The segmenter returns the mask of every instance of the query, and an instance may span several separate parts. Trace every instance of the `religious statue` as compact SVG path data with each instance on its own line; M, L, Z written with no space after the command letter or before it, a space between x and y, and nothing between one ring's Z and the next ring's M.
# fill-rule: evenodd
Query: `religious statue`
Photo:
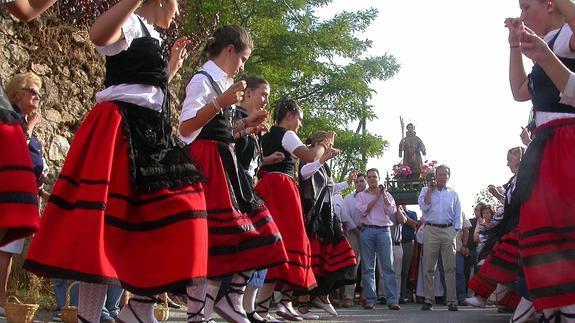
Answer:
M407 131L405 137L401 139L399 146L399 157L402 157L403 153L403 165L406 165L410 167L414 178L417 178L421 172L421 167L423 164L423 162L421 154L426 155L426 150L424 145L421 139L417 136L412 123L407 124Z

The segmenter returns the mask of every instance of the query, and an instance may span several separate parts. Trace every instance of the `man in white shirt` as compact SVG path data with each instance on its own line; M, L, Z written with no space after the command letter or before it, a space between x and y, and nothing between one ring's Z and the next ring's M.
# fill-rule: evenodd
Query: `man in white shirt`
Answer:
M356 255L358 265L360 262L361 257L360 234L359 228L360 226L361 212L357 209L356 204L357 195L366 189L366 180L364 174L358 174L354 182L355 191L344 198L342 207L341 220L348 239ZM354 297L356 285L346 285L344 288L344 293L342 307L352 307L354 303Z
M450 168L445 165L441 165L436 168L436 185L431 184L423 188L419 196L418 202L423 214L422 218L425 223L423 246L423 262L425 302L421 309L425 311L432 310L434 297L434 274L436 269L439 253L441 253L445 273L446 289L446 299L449 311L457 311L456 286L456 236L458 231L462 229L461 207L457 192L445 186L450 177Z

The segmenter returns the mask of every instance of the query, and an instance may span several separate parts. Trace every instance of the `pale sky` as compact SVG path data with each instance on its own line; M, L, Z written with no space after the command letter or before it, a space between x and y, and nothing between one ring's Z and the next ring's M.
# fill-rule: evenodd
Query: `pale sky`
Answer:
M369 160L368 167L377 167L383 174L399 161L398 145L402 135L398 116L402 115L406 123L415 123L417 134L427 147L427 157L449 165L453 171L449 185L457 191L462 202L462 210L470 215L476 193L490 184L503 185L512 175L506 164L506 153L509 148L521 145L519 136L522 126L526 125L531 105L529 101L522 103L513 100L508 83L509 46L507 40L508 34L503 22L506 17L518 17L520 13L518 1L489 0L477 2L457 0L432 1L348 0L337 0L317 13L321 16L332 16L338 12L376 7L380 14L363 37L374 40L369 55L393 54L401 65L399 73L389 81L373 83L371 87L377 91L371 102L379 119L368 125L369 130L380 135L389 141L390 145L382 158ZM531 68L530 61L524 59L526 67Z

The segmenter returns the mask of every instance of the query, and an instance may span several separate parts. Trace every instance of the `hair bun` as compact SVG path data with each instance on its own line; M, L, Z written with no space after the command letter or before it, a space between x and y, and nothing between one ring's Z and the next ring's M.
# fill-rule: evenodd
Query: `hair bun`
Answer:
M216 38L212 36L211 36L206 39L206 44L204 48L204 50L209 52L212 47L214 44L216 40Z

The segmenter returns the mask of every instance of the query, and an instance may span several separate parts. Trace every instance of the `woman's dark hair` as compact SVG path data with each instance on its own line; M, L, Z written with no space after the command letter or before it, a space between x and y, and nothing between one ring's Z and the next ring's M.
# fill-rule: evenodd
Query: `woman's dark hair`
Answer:
M235 25L226 25L217 29L208 40L204 50L207 54L209 58L213 58L220 54L224 48L231 44L235 47L236 52L240 52L246 49L253 50L253 42L251 37L245 28Z
M255 76L251 76L243 79L246 83L246 88L248 88L254 90L258 88L260 86L264 84L267 85L269 85L269 83L264 79L260 77Z
M288 113L299 113L304 111L300 108L295 100L285 97L276 103L274 111L273 116L274 123L277 125L285 118Z

